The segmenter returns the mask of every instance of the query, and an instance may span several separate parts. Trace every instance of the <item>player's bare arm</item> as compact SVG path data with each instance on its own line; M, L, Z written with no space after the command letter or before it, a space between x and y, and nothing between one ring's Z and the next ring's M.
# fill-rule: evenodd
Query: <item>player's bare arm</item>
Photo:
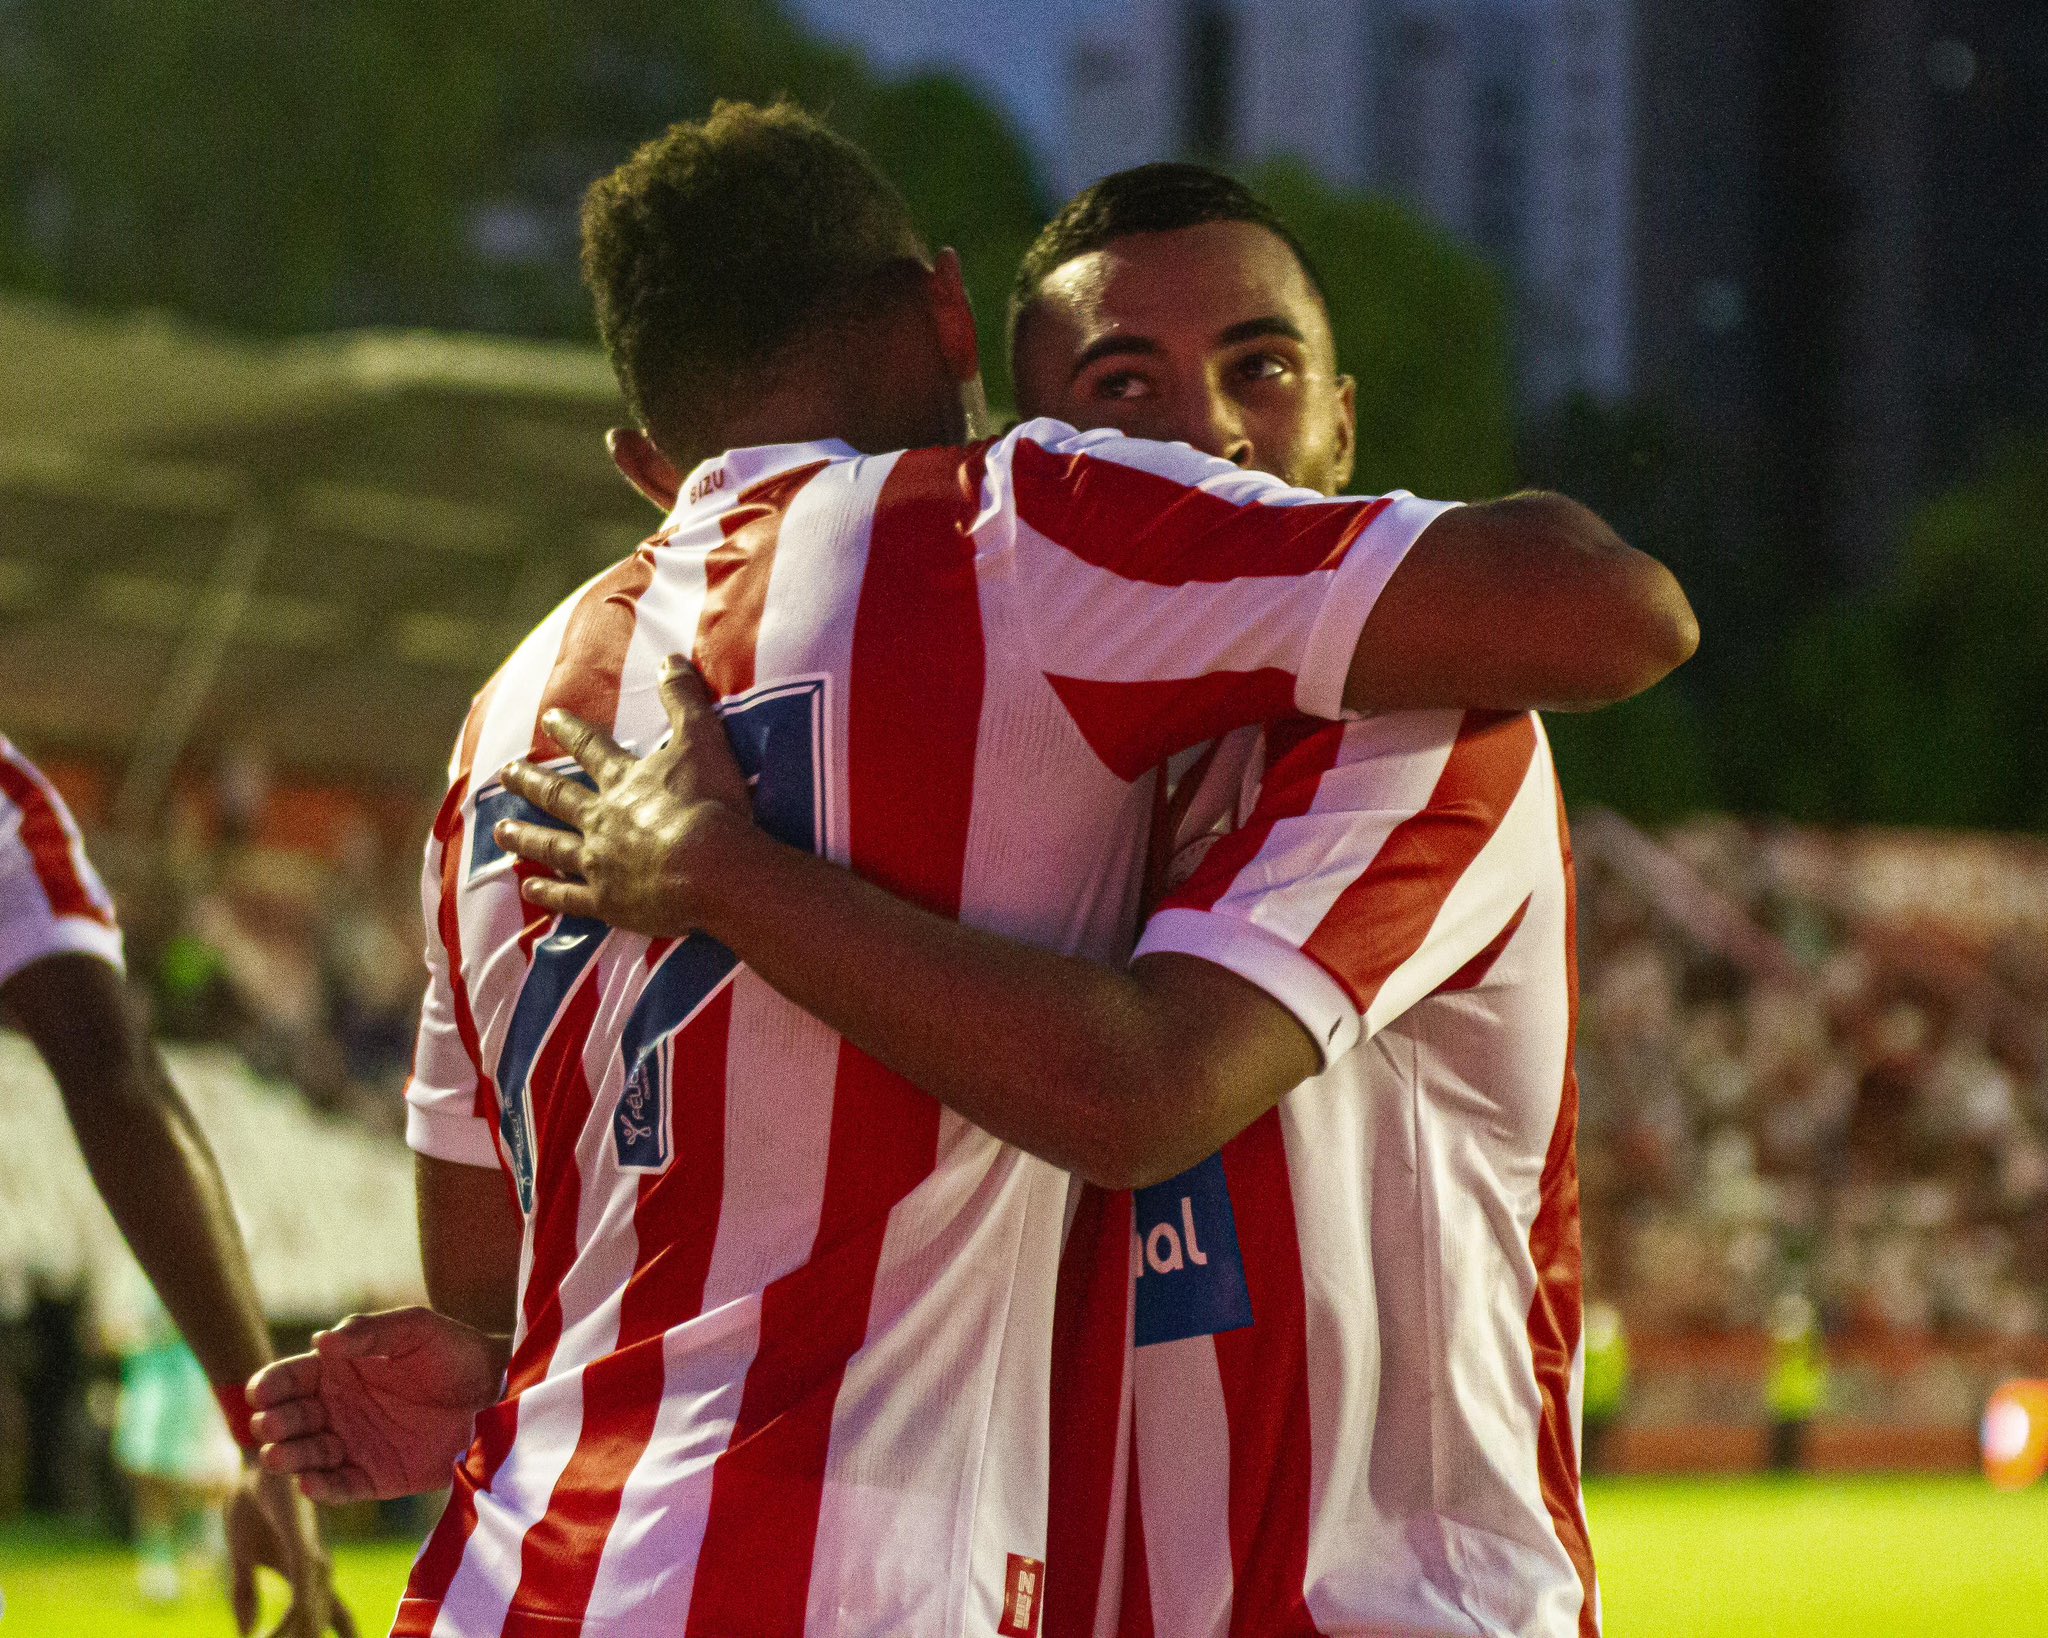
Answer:
M1532 493L1447 511L1427 527L1379 595L1353 654L1343 700L1359 711L1464 707L1500 709L1589 709L1626 699L1652 686L1692 656L1700 639L1697 620L1677 579L1657 560L1628 546L1591 510L1559 494Z
M450 1465L469 1446L475 1414L499 1397L515 1317L521 1224L500 1171L416 1155L416 1185L424 1273L432 1305L354 1316L314 1337L311 1351L278 1362L257 1375L249 1389L265 1469L295 1476L304 1494L320 1502L339 1503L423 1493L446 1484Z
M829 863L776 842L753 826L742 782L700 679L682 664L662 684L673 732L666 747L639 761L567 713L551 713L546 727L598 781L595 793L559 774L517 763L505 772L506 785L582 834L507 821L496 831L502 846L569 879L529 881L526 896L541 906L660 936L701 930L727 944L775 989L986 1130L1106 1187L1136 1186L1172 1176L1213 1151L1320 1066L1317 1048L1292 1014L1257 987L1214 964L1173 954L1145 957L1126 971L1021 945L926 912Z
M50 1069L91 1176L131 1249L229 1408L240 1406L242 1385L272 1354L245 1251L213 1152L151 1043L117 969L94 955L61 952L30 963L0 986L0 1015L32 1042ZM331 1627L348 1638L355 1630L348 1611L332 1597L330 1564L311 1510L285 1481L249 1468L230 1503L231 1598L240 1632L251 1633L257 1620L256 1564L269 1564L290 1580L294 1602L277 1632L310 1638Z

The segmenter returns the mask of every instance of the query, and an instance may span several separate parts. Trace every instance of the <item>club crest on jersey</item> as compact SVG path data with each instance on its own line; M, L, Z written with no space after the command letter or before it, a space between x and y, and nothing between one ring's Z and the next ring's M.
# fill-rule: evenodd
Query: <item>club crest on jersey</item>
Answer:
M631 1062L614 1115L613 1128L618 1165L624 1171L659 1172L669 1162L669 1099L671 1037L663 1037Z
M1134 1340L1139 1347L1244 1328L1253 1322L1252 1306L1222 1158L1216 1154L1172 1180L1136 1191L1133 1195L1137 1269Z

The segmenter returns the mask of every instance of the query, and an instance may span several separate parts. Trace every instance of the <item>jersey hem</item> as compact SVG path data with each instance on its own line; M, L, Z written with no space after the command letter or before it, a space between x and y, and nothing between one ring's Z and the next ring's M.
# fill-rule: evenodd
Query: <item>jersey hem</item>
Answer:
M483 1168L497 1168L500 1163L494 1135L488 1122L473 1115L432 1110L408 1099L405 1141L415 1153L436 1159Z
M1283 939L1235 916L1170 906L1155 913L1146 924L1132 959L1150 953L1177 953L1196 957L1223 967L1257 986L1289 1010L1316 1041L1324 1069L1345 1055L1361 1038L1362 1022L1358 1009L1341 984L1317 961Z
M119 928L86 917L69 915L44 918L24 917L0 927L0 983L4 983L38 960L61 954L83 954L98 957L113 966L117 972L125 972L123 941Z
M1460 503L1421 500L1403 490L1387 496L1387 506L1373 517L1334 571L1332 582L1309 633L1296 676L1295 703L1304 714L1335 721L1344 714L1343 695L1352 656L1363 628L1386 585L1428 525Z

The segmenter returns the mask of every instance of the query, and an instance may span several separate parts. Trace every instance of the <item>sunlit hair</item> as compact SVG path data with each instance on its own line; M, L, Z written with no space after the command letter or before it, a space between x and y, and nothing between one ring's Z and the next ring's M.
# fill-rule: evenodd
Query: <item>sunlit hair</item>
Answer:
M706 119L676 124L589 188L582 210L582 273L594 299L600 336L631 410L672 458L688 463L725 447L717 428L735 394L759 383L822 329L849 319L873 295L883 274L926 258L903 197L858 148L794 105L720 101Z
M1290 248L1327 312L1329 304L1322 278L1302 244L1273 209L1237 180L1202 165L1159 161L1114 173L1086 188L1067 203L1042 230L1024 256L1012 287L1007 312L1007 341L1014 356L1019 319L1038 296L1046 279L1062 265L1132 234L1172 231L1218 222L1247 222L1268 230Z

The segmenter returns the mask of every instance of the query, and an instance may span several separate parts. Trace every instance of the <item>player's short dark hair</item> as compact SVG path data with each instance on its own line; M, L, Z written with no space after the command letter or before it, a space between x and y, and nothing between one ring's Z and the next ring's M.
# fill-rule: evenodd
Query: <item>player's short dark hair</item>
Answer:
M1329 303L1322 277L1300 240L1275 211L1242 183L1206 166L1182 162L1156 162L1113 173L1080 192L1052 218L1025 253L1012 286L1007 312L1007 339L1014 355L1019 319L1037 297L1045 281L1058 267L1134 233L1173 231L1218 222L1248 222L1270 231L1291 250L1327 312Z
M826 324L852 315L885 271L926 257L903 197L858 148L792 103L718 102L706 119L675 124L589 188L582 209L582 273L595 302L599 333L632 412L673 458L699 459L724 447L716 433L720 413L734 394L759 380Z

